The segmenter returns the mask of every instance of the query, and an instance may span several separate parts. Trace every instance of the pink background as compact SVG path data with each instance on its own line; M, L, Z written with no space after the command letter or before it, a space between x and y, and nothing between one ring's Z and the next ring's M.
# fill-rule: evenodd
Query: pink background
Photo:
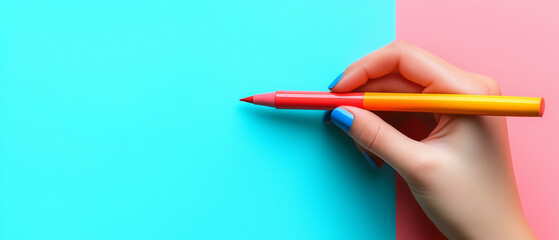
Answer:
M554 97L559 91L559 1L446 1L440 0L424 1L396 0L396 38L410 41L421 47L466 70L490 76L499 82L504 95L533 96L545 97L546 111L543 118L524 118L508 117L508 123L512 155L520 194L525 213L532 228L541 239L559 239L559 175L557 171L559 167L559 145L557 140L559 125L558 100ZM404 183L398 181L396 197L396 239L432 239L433 234L438 234L413 201Z

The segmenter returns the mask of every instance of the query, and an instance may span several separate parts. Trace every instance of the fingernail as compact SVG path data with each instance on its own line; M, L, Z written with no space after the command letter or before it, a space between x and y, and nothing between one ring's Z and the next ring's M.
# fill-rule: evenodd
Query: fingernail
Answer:
M363 154L363 155L373 170L378 170L378 166L374 159L366 152L362 152Z
M323 116L322 118L322 122L325 123L329 123L331 120L331 115L332 111L330 109L329 111L325 111Z
M335 87L338 82L339 82L343 75L343 73L341 73L329 86L328 88L331 89Z
M348 132L349 132L353 122L354 116L349 112L343 108L337 108L332 111L331 118L332 122L339 127L344 130Z

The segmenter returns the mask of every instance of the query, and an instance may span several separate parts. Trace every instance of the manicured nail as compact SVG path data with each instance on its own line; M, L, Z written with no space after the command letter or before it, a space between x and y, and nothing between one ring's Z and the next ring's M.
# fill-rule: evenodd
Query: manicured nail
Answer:
M323 116L322 118L322 122L325 123L329 123L331 120L331 115L332 111L330 109L329 111L325 111Z
M348 132L349 132L353 122L354 116L349 112L343 108L337 108L332 111L331 118L332 122L339 127L344 130Z
M378 166L375 160L366 152L362 152L363 154L363 155L373 170L378 170Z
M331 89L335 87L338 82L339 82L343 75L343 73L341 73L329 86L328 88Z

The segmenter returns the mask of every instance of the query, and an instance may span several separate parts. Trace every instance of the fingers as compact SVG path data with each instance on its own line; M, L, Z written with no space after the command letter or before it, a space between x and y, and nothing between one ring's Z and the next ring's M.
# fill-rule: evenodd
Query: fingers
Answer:
M423 92L438 93L489 94L491 89L487 82L472 77L471 74L461 70L439 58L418 47L403 41L394 41L394 42L373 52L352 64L347 68L339 79L331 84L330 89L334 92L347 92L352 91L366 84L370 79L374 79L382 77L396 71L404 78L424 88Z
M382 166L384 162L377 156L371 153L367 150L362 147L362 146L355 142L357 149L360 151L367 162L373 170L377 170ZM330 117L332 112L332 110L328 111L325 111L322 119L323 123L328 124L332 122Z
M356 142L355 143L355 144L358 150L360 151L367 162L373 170L378 170L383 165L384 161L377 156L372 153L371 153Z
M424 144L411 139L407 137L373 113L356 107L343 106L335 109L331 115L331 121L347 133L360 145L365 149L384 160L402 174L409 171L407 170L416 163L413 161L416 159L417 153L421 151Z
M381 77L369 80L367 82L352 91L359 92L389 92L412 93L421 93L424 89L422 86L410 81L406 79L402 76L396 71Z

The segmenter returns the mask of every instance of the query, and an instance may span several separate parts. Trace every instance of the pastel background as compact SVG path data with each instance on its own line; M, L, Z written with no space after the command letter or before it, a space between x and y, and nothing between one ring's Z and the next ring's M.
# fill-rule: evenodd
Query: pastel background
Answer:
M508 117L508 124L511 149L517 182L524 210L531 226L540 239L559 239L559 232L557 228L559 221L559 177L556 173L559 168L559 142L557 138L559 134L559 118L557 94L559 93L559 30L559 1L544 1L443 1L439 0L423 1L400 0L396 2L396 37L408 40L466 70L490 76L498 81L504 95L535 96L545 97L546 103L546 113L542 119ZM422 215L411 198L402 192L408 191L403 184L397 184L396 217L397 239L434 239L438 232Z
M420 210L403 183L388 165L373 173L346 135L335 127L321 124L321 112L276 110L238 103L240 97L278 89L301 90L323 90L350 63L397 38L406 39L467 70L489 75L501 83L504 94L546 97L547 110L543 119L508 118L513 158L523 205L530 224L541 239L558 239L559 203L557 143L559 115L557 111L559 36L559 4L553 1L411 1L407 0L389 1L134 1L0 0L0 239L433 239L441 236Z
M393 239L395 235L394 171L387 167L373 173L347 136L336 127L321 124L322 111L279 111L240 103L238 99L252 94L277 90L326 90L331 81L352 62L393 40L395 36L395 3L391 1L188 1L40 1L0 1L0 239Z

